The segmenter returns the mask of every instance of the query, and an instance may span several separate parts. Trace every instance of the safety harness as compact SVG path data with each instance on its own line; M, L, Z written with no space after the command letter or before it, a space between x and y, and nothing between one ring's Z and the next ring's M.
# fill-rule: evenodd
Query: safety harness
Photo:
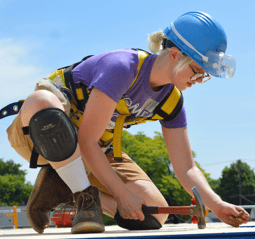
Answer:
M99 145L103 148L108 149L112 146L114 158L117 162L122 162L121 140L123 127L128 128L133 125L141 124L149 121L164 120L172 120L178 114L182 107L183 103L183 97L181 92L175 87L174 87L157 106L154 111L154 115L150 118L140 117L136 117L130 113L130 112L124 98L119 101L116 107L116 109L120 115L117 118L114 129L106 129L99 141ZM71 108L69 116L76 127L79 128L80 126L85 106L90 94L88 87L81 83L74 83L72 76L72 69L83 61L92 56L87 56L80 61L70 66L58 69L48 76L46 77L53 81L57 76L63 81L64 85L61 89L68 97L71 103ZM24 101L25 100L20 100L20 101L10 104L0 110L0 119L10 115L13 115L18 113ZM128 91L129 91L136 81L145 58L151 54L141 49L133 49L138 51L138 55L139 61L137 74ZM37 159L33 161L33 169L37 163ZM30 166L31 168L31 161Z

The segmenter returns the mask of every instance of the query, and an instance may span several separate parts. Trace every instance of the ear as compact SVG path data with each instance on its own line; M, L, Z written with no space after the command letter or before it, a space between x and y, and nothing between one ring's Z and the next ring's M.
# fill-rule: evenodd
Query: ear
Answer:
M170 48L170 50L168 56L171 62L175 62L177 59L179 62L181 55L182 57L182 55L178 48L174 47Z

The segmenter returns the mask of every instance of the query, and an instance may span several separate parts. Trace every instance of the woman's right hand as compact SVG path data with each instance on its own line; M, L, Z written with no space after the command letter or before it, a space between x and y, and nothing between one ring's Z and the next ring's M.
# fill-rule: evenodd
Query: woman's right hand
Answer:
M127 193L120 195L119 196L116 200L117 200L117 206L120 216L125 219L131 219L143 221L145 218L145 217L142 211L142 205L146 204L145 203L145 200L128 189L127 192Z

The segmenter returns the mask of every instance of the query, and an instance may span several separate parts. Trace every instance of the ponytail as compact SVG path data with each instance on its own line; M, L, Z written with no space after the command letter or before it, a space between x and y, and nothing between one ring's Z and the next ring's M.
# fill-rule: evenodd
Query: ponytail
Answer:
M155 32L150 35L148 39L149 40L148 47L151 52L155 54L159 52L162 48L161 44L162 44L163 39L166 38L166 37L163 32L163 31L160 30L160 31Z

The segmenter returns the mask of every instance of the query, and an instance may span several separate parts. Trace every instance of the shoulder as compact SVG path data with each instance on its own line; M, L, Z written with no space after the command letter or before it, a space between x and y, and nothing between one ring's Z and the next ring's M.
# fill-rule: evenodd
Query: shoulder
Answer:
M91 57L76 67L73 71L73 75L79 80L85 83L89 88L96 87L107 95L115 101L117 102L120 100L124 93L126 93L133 81L137 73L138 69L138 55L136 51L131 49L121 49L119 50L111 51L102 53Z
M121 49L119 50L111 51L103 53L100 54L95 56L94 60L97 62L96 67L96 68L101 67L99 68L103 67L104 69L109 68L118 68L121 70L127 70L129 71L133 69L131 68L136 68L138 64L139 60L138 59L138 55L137 51L130 49Z

